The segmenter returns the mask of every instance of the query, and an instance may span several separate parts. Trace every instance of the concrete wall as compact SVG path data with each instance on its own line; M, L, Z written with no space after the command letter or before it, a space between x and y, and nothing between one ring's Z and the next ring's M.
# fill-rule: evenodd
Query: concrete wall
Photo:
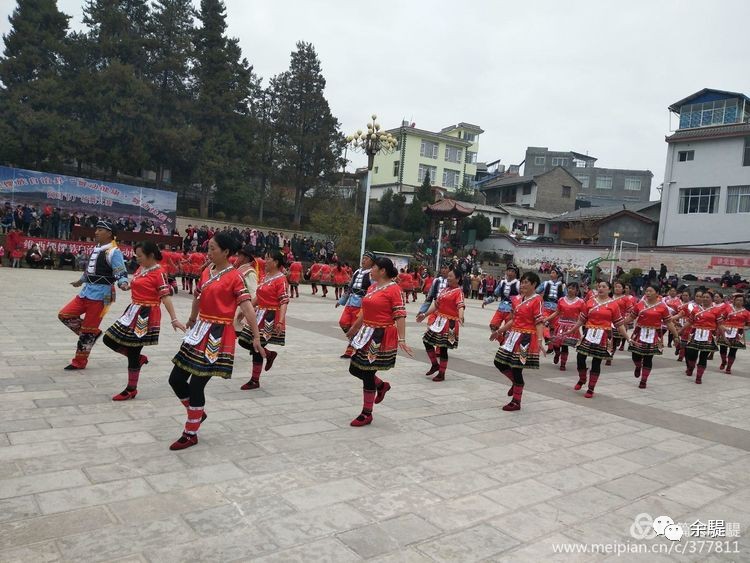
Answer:
M740 240L750 240L750 213L726 213L728 186L750 185L750 166L742 166L744 137L677 143L668 144L658 241L659 246L688 244L723 243ZM680 188L721 187L717 212L710 214L679 214ZM685 150L695 150L694 161L679 162L678 153ZM750 248L750 243L743 243L740 248Z
M535 177L536 186L535 190L536 200L532 206L538 210L548 212L563 213L567 211L574 211L576 199L581 191L581 186L579 182L572 178L562 168L557 168L548 173ZM570 197L566 198L562 198L563 186L570 187Z
M601 246L611 246L614 242L613 233L618 232L621 240L637 243L642 247L650 247L656 245L657 223L649 224L630 216L622 215L600 225L598 243Z
M544 147L528 147L525 156L524 175L537 175L552 169L552 157L559 157L569 158L566 168L573 176L589 176L589 188L582 188L581 194L582 198L589 196L593 206L603 206L629 202L649 201L652 176L651 171L641 170L613 169L596 167L580 168L575 167L572 162L573 157L572 153L551 151ZM612 176L612 189L596 189L596 176ZM638 178L642 181L640 191L624 190L625 178ZM535 165L535 156L545 156L545 165Z
M727 269L738 272L745 277L750 276L750 267L722 266L711 266L711 257L741 258L749 263L750 251L722 248L714 248L698 251L652 247L639 249L638 259L630 262L624 261L620 263L625 271L635 268L640 268L646 271L652 266L658 271L662 262L667 266L669 272L681 275L691 273L700 277L705 276L720 277ZM537 269L542 261L553 262L560 266L582 271L588 261L596 258L607 256L610 249L602 246L572 245L551 245L521 244L504 235L495 235L483 241L477 241L478 251L493 251L499 254L512 253L516 264L522 269ZM634 258L634 252L625 251L622 258ZM600 263L602 270L609 273L609 263Z

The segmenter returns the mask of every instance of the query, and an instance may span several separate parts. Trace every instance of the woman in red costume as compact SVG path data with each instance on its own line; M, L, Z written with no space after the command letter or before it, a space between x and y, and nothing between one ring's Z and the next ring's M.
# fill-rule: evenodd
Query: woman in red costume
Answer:
M534 292L540 283L538 275L532 272L525 272L520 279L520 295L511 301L511 310L509 318L490 336L490 341L496 340L500 342L501 335L506 335L494 358L494 366L511 381L512 385L507 394L513 399L501 409L505 411L518 411L521 407L521 400L524 386L523 369L539 369L539 362L540 346L544 338L544 323L543 298Z
M426 313L418 313L416 319L418 323L431 314L436 313L435 319L424 334L423 341L428 356L433 365L426 375L431 375L437 371L432 380L437 382L444 381L448 362L448 349L454 349L458 347L459 335L459 326L464 324L464 312L465 308L461 284L462 280L461 275L452 270L447 275L447 287L441 291Z
M257 312L257 323L260 334L261 344L264 348L270 344L285 346L285 319L289 299L287 283L283 269L285 265L285 257L280 251L273 254L267 254L265 261L266 274L263 281L259 283L253 302ZM251 351L252 355L252 372L251 379L240 388L246 390L259 388L260 375L263 367L263 356L254 348L251 328L245 327L239 335L239 345ZM277 352L268 350L265 357L265 372L270 370L278 354Z
M397 277L398 273L390 258L380 257L375 260L370 273L372 283L362 301L361 313L347 334L351 341L351 345L356 351L350 361L349 373L363 381L363 411L349 424L356 427L368 425L373 421L372 413L373 405L383 400L391 385L377 376L377 371L389 370L395 366L397 351L400 348L413 358L411 349L406 343L406 312L399 285L392 280Z
M635 298L627 292L623 283L616 280L613 284L613 294L612 299L619 307L622 318L628 318L631 311L637 302ZM620 338L618 334L614 334L613 338L612 359L617 350L624 350L624 346L627 339ZM613 364L611 358L605 361L605 365L609 366Z
M736 359L737 349L746 349L745 334L745 330L750 324L750 312L745 307L745 299L743 293L736 293L733 297L733 301L731 306L727 307L726 314L723 324L724 330L719 336L718 340L720 353L722 362L719 369L723 371L726 367L726 374L731 374L731 368Z
M715 305L711 293L703 292L700 305L693 308L691 312L687 313L685 308L677 316L683 316L688 315L685 328L690 331L690 336L686 346L685 358L686 362L686 376L692 377L694 369L696 370L696 384L701 384L710 353L717 350L716 335L726 332L722 322L727 312L725 304Z
M552 342L555 357L559 357L560 367L560 371L566 371L566 366L569 355L569 347L575 347L579 341L581 336L579 328L572 334L567 334L576 324L585 308L585 301L578 296L579 287L577 282L571 282L566 287L567 295L557 302L557 309L547 320L550 324L556 321L556 328Z
M337 301L341 296L349 280L349 277L347 271L341 263L339 263L334 267L332 271L333 283L335 290L335 297Z
M303 266L301 262L297 261L294 261L289 265L288 278L290 289L290 298L299 298L299 284L303 276Z
M169 382L178 398L187 409L187 418L182 436L170 446L170 450L182 450L198 443L197 433L206 416L204 412L205 400L204 388L212 376L230 378L233 368L236 334L233 324L236 307L240 307L250 327L254 349L264 356L251 298L241 275L229 262L229 258L237 249L238 244L228 233L218 232L208 242L208 257L212 264L204 269L197 286L187 327L189 331L173 361L174 365Z
M157 245L150 241L137 243L135 250L136 258L140 267L135 273L127 288L131 290L132 302L126 309L124 313L103 335L103 343L116 352L128 358L128 383L123 391L112 397L113 402L133 399L138 393L137 386L141 367L148 362L148 358L140 353L143 347L158 344L161 320L160 306L162 302L170 316L173 329L185 331L185 326L178 320L170 296L170 290L164 269L160 265L161 254Z
M660 297L658 291L658 286L651 285L646 287L644 291L644 299L638 302L628 315L628 320L635 320L635 327L629 340L630 344L628 349L631 353L634 366L634 378L640 378L639 388L643 389L647 388L647 381L653 368L653 355L662 355L663 341L663 335L662 326L666 326L670 333L680 338L671 319L673 313Z
M613 346L613 326L624 339L628 338L619 305L610 298L611 285L606 281L598 282L596 296L586 302L585 307L578 321L569 334L573 334L580 326L585 326L584 335L577 347L577 367L579 375L579 380L573 388L579 391L587 382L587 356L592 358L591 370L588 374L588 388L584 395L587 399L593 397L595 387L600 376L602 360L611 358Z

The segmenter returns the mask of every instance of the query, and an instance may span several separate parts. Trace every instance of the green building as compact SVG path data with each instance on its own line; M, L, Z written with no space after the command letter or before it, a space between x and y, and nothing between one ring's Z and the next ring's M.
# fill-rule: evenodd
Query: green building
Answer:
M380 153L375 157L371 187L371 198L379 201L386 189L390 189L395 193L402 193L406 198L407 203L411 202L414 193L428 173L434 190L438 196L447 196L463 185L473 186L476 174L479 137L484 131L478 126L463 122L443 128L438 133L419 129L413 124L404 121L400 127L388 130L398 141L398 146L395 152L388 154Z

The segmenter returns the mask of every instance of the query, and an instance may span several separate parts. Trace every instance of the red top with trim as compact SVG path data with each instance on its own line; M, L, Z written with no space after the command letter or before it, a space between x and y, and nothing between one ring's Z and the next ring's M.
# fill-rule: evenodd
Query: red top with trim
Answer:
M723 325L728 328L744 328L750 324L750 311L744 308L736 310L730 305L726 312L726 316L723 322Z
M164 269L160 266L142 276L143 268L138 268L130 282L132 303L155 306L159 305L162 298L171 294L169 286L166 278Z
M231 323L238 305L251 299L250 294L240 273L235 268L231 267L218 278L211 278L212 274L218 274L213 265L204 269L198 282L194 297L199 300L199 315L206 320L217 322Z
M542 296L538 294L534 295L525 299L521 296L517 299L511 299L512 312L513 317L511 330L519 331L532 332L536 329L536 325L544 322L544 315L543 300Z
M570 321L577 321L582 313L585 309L586 304L584 300L578 297L575 298L573 302L568 301L567 295L557 302L557 310L559 315L559 319Z
M257 301L257 307L261 309L272 310L278 310L284 304L289 303L289 299L286 276L279 271L277 274L266 278L258 285L256 293Z
M662 322L665 322L672 314L670 310L664 302L660 301L652 306L643 301L639 301L635 306L633 311L636 315L636 325L645 328L661 328Z
M453 320L459 319L459 309L464 309L465 307L463 293L461 287L451 288L446 287L437 296L437 314Z
M614 326L621 324L623 320L619 305L615 302L610 300L602 304L596 301L596 299L592 299L586 302L584 310L581 314L581 321L585 322L585 327L601 329L610 329Z
M391 326L395 320L407 316L400 288L397 283L391 283L379 289L376 284L372 284L368 289L368 293L362 298L362 312L364 324L371 326L380 327Z

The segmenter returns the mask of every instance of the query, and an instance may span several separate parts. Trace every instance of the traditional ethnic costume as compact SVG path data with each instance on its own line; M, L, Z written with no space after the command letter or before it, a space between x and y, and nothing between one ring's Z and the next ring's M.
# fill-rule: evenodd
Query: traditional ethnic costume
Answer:
M512 322L510 330L506 332L504 340L500 345L494 359L494 366L509 379L512 385L507 393L513 399L502 409L506 411L515 411L521 409L521 400L524 386L523 369L539 369L539 362L540 344L536 326L544 323L543 301L540 295L536 294L526 298L515 296L511 299L512 315Z
M205 400L204 388L212 376L231 379L233 368L236 334L233 324L236 307L251 298L240 273L230 265L217 272L214 266L205 268L195 289L195 298L199 303L199 314L195 323L185 336L178 352L173 359L174 366L169 381L177 397L187 409L187 418L182 437L169 448L182 449L196 444L199 427L206 417L204 412Z
M366 294L371 284L370 269L359 268L353 275L343 294L338 301L339 305L345 305L339 320L339 324L345 335L354 324L360 312L363 298ZM341 358L350 358L354 353L354 348L349 344ZM372 258L374 261L374 254Z
M135 273L130 283L132 301L123 314L104 334L103 343L116 352L128 357L128 384L125 390L111 398L115 401L122 401L134 398L138 394L137 387L141 367L148 362L148 358L140 353L143 347L158 344L161 320L161 300L171 294L170 287L164 269L158 264L148 268L139 268Z
M686 376L692 377L694 368L696 371L696 383L701 385L710 352L718 350L716 343L716 334L718 325L722 323L727 311L724 303L707 308L697 307L693 309L689 317L690 329L690 337L686 346Z
M624 294L617 296L615 296L611 299L618 305L622 319L627 319L636 303L638 302L634 297L628 294ZM612 365L612 359L615 355L617 350L624 350L625 340L617 333L613 333L613 343L611 357L605 360L605 365L609 366Z
M547 350L548 354L554 350L555 353L553 361L556 365L559 361L560 349L555 350L552 341L552 336L555 331L556 319L550 325L548 319L557 309L558 302L565 293L565 285L562 281L545 280L537 289L537 293L541 294L543 299L544 314L546 323L545 330L545 339L548 346Z
M585 303L580 297L575 297L572 301L566 296L560 299L557 303L558 316L555 320L555 329L553 341L553 346L555 353L555 358L557 358L559 353L560 370L565 372L567 362L569 355L569 347L575 347L578 343L581 337L580 329L574 334L568 335L567 332L574 328L578 321L585 307Z
M732 304L726 308L726 315L723 322L724 330L719 336L718 340L720 353L722 362L719 370L726 368L726 373L731 375L731 368L736 359L737 349L746 349L745 334L745 330L750 324L750 311L744 308L737 309Z
M485 305L493 302L499 299L498 307L490 322L490 327L493 331L500 327L510 315L512 310L511 301L511 297L519 295L520 291L520 281L516 279L510 281L505 278L496 286L493 295L486 297L483 302Z
M301 262L297 261L293 261L289 267L288 275L288 279L290 287L290 297L293 298L295 297L299 298L299 284L303 276L303 266Z
M110 305L115 301L115 283L122 287L129 281L123 256L114 240L104 245L96 245L89 258L88 263L80 279L85 284L82 291L59 311L58 316L59 320L79 337L75 357L65 369L70 370L85 369L91 351L96 341L102 333L99 326ZM111 223L100 220L96 227L113 231Z
M418 312L425 315L432 303L437 297L440 292L447 287L447 279L442 276L437 276L432 281L424 302L420 307ZM434 315L432 315L427 320L431 323L434 319Z
M272 276L266 277L258 286L256 296L256 318L260 334L261 343L264 348L269 344L285 346L285 323L276 321L282 306L287 305L289 301L286 276L283 272L278 272ZM260 353L254 350L252 333L249 327L245 326L239 336L239 345L251 351L252 357L252 370L251 379L240 388L244 390L259 388L260 375L263 368L263 358ZM267 351L265 371L270 370L278 354L274 351Z
M635 326L628 349L632 354L632 359L635 366L634 377L640 378L639 388L646 388L648 379L653 367L653 355L662 355L663 341L663 325L672 316L672 312L664 302L660 301L653 305L649 305L646 301L641 301L636 304L631 313L635 318Z
M444 381L448 362L448 349L454 349L458 347L460 321L460 310L465 308L463 293L461 287L451 288L447 287L439 293L436 301L437 309L435 318L428 328L423 337L423 342L428 355L433 365L426 375L432 375L435 371L439 372L433 377L433 381Z
M392 281L380 287L373 285L369 287L368 292L362 299L361 313L363 321L361 327L350 343L356 351L350 361L349 372L363 382L363 412L351 422L351 426L363 426L371 423L373 404L381 402L387 392L391 387L389 383L378 378L375 372L388 370L394 367L398 348L398 330L395 323L400 318L406 318L406 312L400 288L396 283Z
M611 358L613 346L613 327L619 327L624 321L618 304L610 299L601 303L594 298L587 302L580 318L585 327L583 337L577 347L577 364L579 379L574 388L579 391L587 381L587 370L586 361L588 356L592 357L592 363L588 378L588 388L584 395L587 399L593 397L595 387L600 376L602 360Z

